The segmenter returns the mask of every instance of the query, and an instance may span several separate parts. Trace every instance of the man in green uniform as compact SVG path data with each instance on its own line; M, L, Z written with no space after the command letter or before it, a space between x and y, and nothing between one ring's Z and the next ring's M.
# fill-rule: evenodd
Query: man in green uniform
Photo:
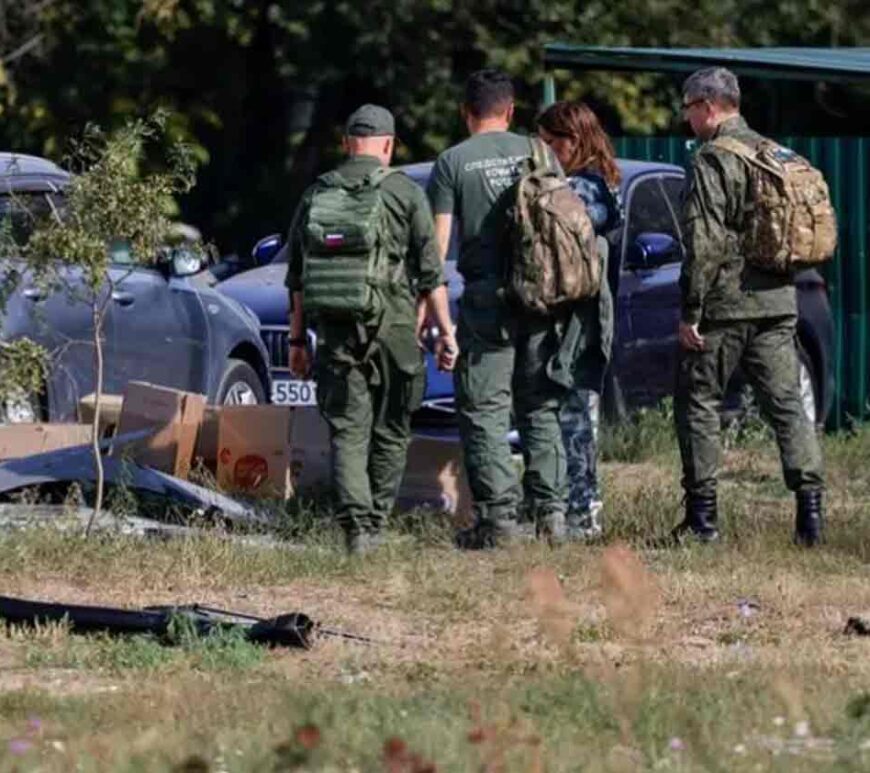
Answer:
M454 377L459 427L463 443L465 464L474 501L474 527L457 535L458 547L481 548L524 537L516 515L521 506L532 514L539 531L558 541L565 534L566 460L560 432L559 407L564 389L548 378L547 367L560 346L554 319L532 314L506 303L504 285L509 248L505 241L507 208L511 202L511 190L532 150L530 139L508 131L513 115L513 87L507 75L491 69L472 73L467 83L462 113L471 137L439 155L427 190L435 215L436 232L442 260L446 256L454 217L459 221L460 248L457 266L465 281L458 322L458 339L461 352ZM521 492L508 441L512 408L523 446L525 469Z
M312 204L320 194L338 189L337 206L328 214L338 225L323 237L326 245L353 240L359 206L353 199L356 192L376 185L380 199L371 209L378 230L374 241L387 251L389 281L376 286L379 311L367 317L353 319L323 312L311 316L317 327L316 376L319 407L329 427L332 456L332 482L337 518L346 533L348 552L364 553L380 543L382 526L392 508L404 470L409 439L411 413L419 407L425 387L425 368L416 328L419 307L425 304L442 333L437 346L440 368L452 369L456 353L442 268L437 252L431 213L424 192L402 172L387 171L392 157L395 130L393 115L381 106L363 105L348 118L343 145L349 159L306 191L294 216L288 240L289 261L287 283L291 296L290 341L290 369L298 378L307 374L309 363L306 349L304 304L306 276L312 283L311 256L324 206L315 215ZM347 296L359 289L349 286L342 289ZM338 276L336 287L346 280Z
M749 209L749 169L743 157L712 141L729 137L754 149L763 138L750 129L739 113L740 93L736 77L725 68L709 68L693 73L683 85L683 112L694 133L704 142L696 154L683 213L686 254L680 280L682 304L679 338L681 348L675 404L675 416L682 460L686 507L685 519L673 530L676 537L692 536L704 542L718 539L716 481L719 461L720 407L726 385L739 365L756 390L761 408L776 433L786 485L797 494L796 543L813 546L821 539L823 476L821 452L815 430L803 410L800 398L796 336L797 305L793 277L762 270L752 256L742 254L741 237Z

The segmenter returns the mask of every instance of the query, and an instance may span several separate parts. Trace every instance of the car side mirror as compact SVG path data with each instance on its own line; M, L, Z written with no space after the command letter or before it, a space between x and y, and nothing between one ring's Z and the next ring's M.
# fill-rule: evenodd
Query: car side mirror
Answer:
M670 234L654 232L645 232L638 235L634 242L628 245L626 255L626 266L632 269L649 269L658 267L676 260L679 252L679 245L676 239Z
M256 242L251 253L252 262L257 266L261 266L270 263L279 250L282 244L282 239L281 235L276 233L262 238Z

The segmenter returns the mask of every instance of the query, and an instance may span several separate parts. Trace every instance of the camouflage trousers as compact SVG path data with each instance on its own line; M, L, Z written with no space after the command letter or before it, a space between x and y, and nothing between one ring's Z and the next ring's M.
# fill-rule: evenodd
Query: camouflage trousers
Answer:
M809 491L823 488L823 463L818 438L802 407L800 396L795 316L789 316L762 319L703 322L699 330L707 343L703 351L681 351L675 397L675 419L683 467L683 486L688 495L710 495L715 493L720 456L720 407L727 386L738 365L755 389L763 415L773 428L779 448L784 479L791 491Z
M569 391L562 402L559 419L566 453L568 485L568 514L583 516L601 508L601 498L597 468L599 417L600 395L592 389L575 388Z

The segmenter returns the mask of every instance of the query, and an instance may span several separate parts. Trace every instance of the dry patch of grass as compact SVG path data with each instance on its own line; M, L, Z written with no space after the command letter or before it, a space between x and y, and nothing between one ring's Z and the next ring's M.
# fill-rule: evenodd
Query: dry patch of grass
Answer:
M674 455L604 466L610 542L601 546L571 545L552 550L539 544L480 554L457 554L430 530L395 535L388 546L367 560L349 560L323 539L298 550L238 545L215 536L157 544L123 539L89 541L42 531L0 539L0 587L9 595L125 606L197 602L266 616L299 610L331 626L377 638L372 647L325 639L310 651L263 651L242 642L193 643L170 649L151 641L74 637L58 626L35 632L12 631L0 639L0 769L85 770L523 770L863 770L870 766L870 641L842 635L847 616L870 609L866 562L870 555L869 474L860 462L870 438L827 440L831 485L831 544L813 553L791 547L791 504L778 482L772 448L762 445L729 452L722 490L725 545L674 550L649 547L649 534L662 536L681 515Z

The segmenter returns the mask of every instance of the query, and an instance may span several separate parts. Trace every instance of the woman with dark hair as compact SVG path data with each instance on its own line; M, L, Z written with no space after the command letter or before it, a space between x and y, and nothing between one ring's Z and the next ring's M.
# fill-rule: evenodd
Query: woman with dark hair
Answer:
M613 330L613 303L607 277L607 242L602 236L622 223L622 209L618 192L620 176L611 143L595 114L582 102L561 101L550 106L537 118L537 131L542 140L550 146L560 163L572 188L584 202L596 232L602 263L602 287L598 297L582 302L574 312L580 319L582 331L574 355L574 385L565 396L560 413L560 421L568 463L569 495L567 521L569 538L581 540L594 539L602 534L602 504L597 471L597 445L600 399L604 373L610 359Z

